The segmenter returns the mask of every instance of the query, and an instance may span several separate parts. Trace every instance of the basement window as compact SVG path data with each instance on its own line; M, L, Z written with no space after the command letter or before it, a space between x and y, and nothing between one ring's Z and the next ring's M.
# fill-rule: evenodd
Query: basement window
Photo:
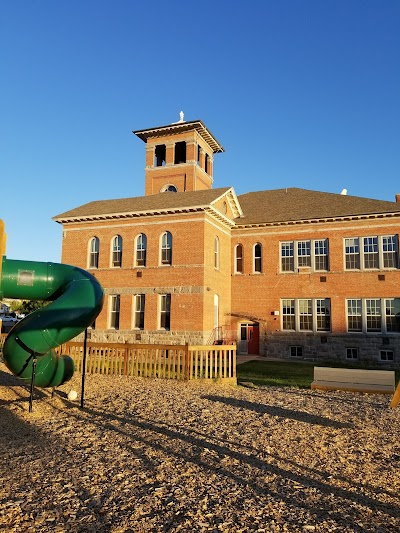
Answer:
M184 141L180 141L182 142L177 142L175 145L175 155L174 162L175 164L186 163L186 142Z
M289 347L290 351L290 357L293 358L302 358L303 356L303 347L301 346L291 346Z
M166 145L164 144L160 144L162 145L157 145L155 148L155 158L154 165L157 167L165 166L166 162Z

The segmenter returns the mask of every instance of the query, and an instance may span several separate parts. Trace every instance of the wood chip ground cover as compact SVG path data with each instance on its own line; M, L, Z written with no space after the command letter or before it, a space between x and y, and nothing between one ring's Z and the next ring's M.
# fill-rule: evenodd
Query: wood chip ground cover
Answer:
M400 409L389 409L390 396L275 388L222 387L216 384L105 376L86 376L84 410L79 407L81 376L77 374L51 397L51 391L36 389L33 412L29 413L29 389L0 364L0 531L57 533L238 532L399 532L400 526ZM71 389L78 391L78 401L70 402L66 396Z

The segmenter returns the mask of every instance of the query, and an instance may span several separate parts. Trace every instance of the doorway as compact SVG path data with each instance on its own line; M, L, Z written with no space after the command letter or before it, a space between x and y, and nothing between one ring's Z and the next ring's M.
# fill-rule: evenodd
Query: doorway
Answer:
M238 353L241 354L246 354L259 355L259 323L239 323L240 330L239 334Z

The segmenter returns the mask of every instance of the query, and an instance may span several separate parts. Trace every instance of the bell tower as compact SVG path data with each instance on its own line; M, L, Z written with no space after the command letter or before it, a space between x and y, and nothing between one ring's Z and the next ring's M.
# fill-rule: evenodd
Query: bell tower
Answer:
M213 184L213 158L215 153L224 152L223 148L203 123L199 120L185 122L183 112L180 112L180 121L169 125L142 130L133 131L133 133L146 143L145 190L145 196L167 191L176 192L194 191L198 190L211 189Z

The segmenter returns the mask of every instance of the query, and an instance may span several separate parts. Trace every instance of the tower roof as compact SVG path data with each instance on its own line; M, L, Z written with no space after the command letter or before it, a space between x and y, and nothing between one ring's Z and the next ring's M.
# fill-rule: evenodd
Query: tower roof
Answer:
M132 132L145 142L150 138L159 137L176 133L180 133L188 131L196 130L198 133L212 149L214 153L224 152L224 149L201 120L188 121L190 122L181 121L167 125L141 130L136 130Z

